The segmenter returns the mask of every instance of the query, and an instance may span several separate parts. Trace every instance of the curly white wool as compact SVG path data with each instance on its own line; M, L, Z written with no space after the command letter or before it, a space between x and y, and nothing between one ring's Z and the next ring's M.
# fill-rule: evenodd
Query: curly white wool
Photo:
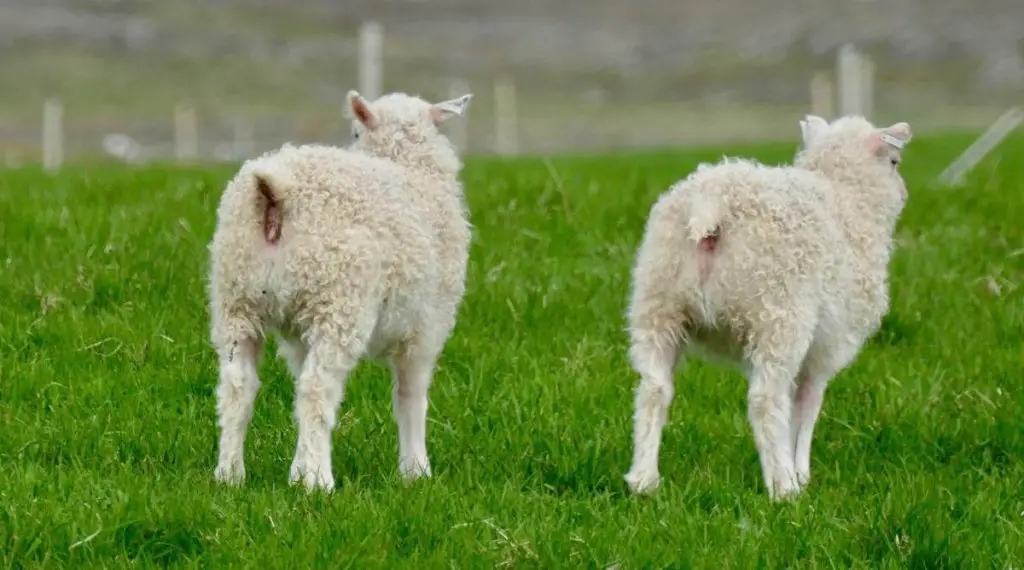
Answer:
M634 455L626 480L633 492L651 492L659 486L658 453L673 389L673 372L682 349L736 365L749 376L748 414L770 497L781 499L797 494L809 480L811 438L828 381L853 361L866 339L875 332L888 308L888 268L893 229L906 200L906 188L897 168L904 144L911 140L910 126L903 122L879 130L861 117L843 117L831 123L813 115L801 122L804 146L792 166L771 167L744 160L727 159L716 165L703 165L660 197L652 208L634 270L630 308L631 363L641 377L636 393Z
M238 484L244 477L243 446L259 384L257 366L265 334L275 330L281 356L296 379L295 413L299 434L289 479L311 489L332 490L331 438L347 375L364 356L387 356L394 374L393 406L399 434L399 470L408 479L431 474L426 448L427 394L437 359L452 330L464 292L471 232L458 175L462 165L456 151L436 125L465 111L470 95L433 105L419 98L395 92L369 103L353 91L348 96L356 139L348 149L314 145L285 147L246 162L227 186L218 209L218 225L210 245L210 280L211 340L219 357L218 416L221 429L216 480Z

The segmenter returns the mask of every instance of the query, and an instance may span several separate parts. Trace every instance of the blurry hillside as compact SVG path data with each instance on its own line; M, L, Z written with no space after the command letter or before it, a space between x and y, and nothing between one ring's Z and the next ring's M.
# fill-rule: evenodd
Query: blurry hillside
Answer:
M105 132L126 132L139 139L166 141L171 138L171 111L177 100L190 99L200 111L202 137L228 137L235 117L253 121L260 148L290 140L336 140L348 133L340 112L345 91L356 86L356 33L362 20L377 19L385 29L385 88L443 97L454 79L465 79L477 94L470 120L471 147L486 152L492 140L492 83L497 73L511 73L518 87L521 143L525 150L541 152L601 146L671 144L723 139L796 137L795 117L808 109L810 75L816 70L833 70L837 47L851 40L874 57L876 68L876 120L907 120L926 129L983 126L1024 95L1024 1L1015 0L423 0L0 0L0 149L37 147L41 102L49 96L62 100L71 152L94 150Z

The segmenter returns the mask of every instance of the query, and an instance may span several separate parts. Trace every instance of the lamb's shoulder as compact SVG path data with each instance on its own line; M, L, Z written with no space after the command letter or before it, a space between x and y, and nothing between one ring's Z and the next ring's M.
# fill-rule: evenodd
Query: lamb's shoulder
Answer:
M407 170L392 161L341 147L315 144L308 144L299 146L286 145L277 151L275 158L285 165L297 182L307 186L331 190L356 192L360 190L371 191L375 187L401 187L408 177Z

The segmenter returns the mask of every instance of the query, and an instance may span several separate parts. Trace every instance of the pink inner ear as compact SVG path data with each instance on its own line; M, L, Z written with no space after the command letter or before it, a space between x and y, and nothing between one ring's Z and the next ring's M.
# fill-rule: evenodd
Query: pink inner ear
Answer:
M451 113L438 105L431 105L429 113L430 118L435 125L438 125L452 117Z
M363 100L357 98L352 100L352 106L353 112L357 120L370 129L374 126L374 116Z

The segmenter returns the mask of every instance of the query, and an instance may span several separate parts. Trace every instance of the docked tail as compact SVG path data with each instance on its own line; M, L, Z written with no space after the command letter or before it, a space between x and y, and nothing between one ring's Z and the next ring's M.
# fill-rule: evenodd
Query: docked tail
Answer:
M691 205L691 216L687 223L689 230L689 238L702 250L713 250L718 239L723 215L723 205L718 195L709 195L698 193L694 198Z
M277 243L281 237L284 218L283 213L282 200L290 191L293 186L293 182L287 174L268 165L260 165L253 169L252 173L258 195L257 201L263 210L263 232L266 242L272 245Z

